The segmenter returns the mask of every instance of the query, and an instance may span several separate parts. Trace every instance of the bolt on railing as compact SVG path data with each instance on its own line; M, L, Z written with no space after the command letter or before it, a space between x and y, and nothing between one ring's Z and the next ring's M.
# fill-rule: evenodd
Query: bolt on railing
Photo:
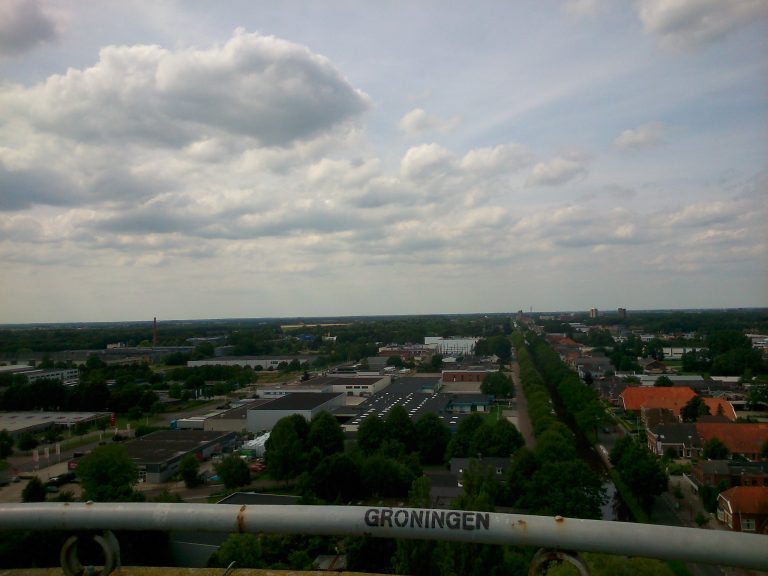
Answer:
M471 511L382 507L275 505L237 506L221 504L151 503L46 503L0 504L0 529L81 531L127 530L186 531L236 533L263 533L338 535L365 535L375 537L455 541L459 542L540 547L549 550L570 550L688 561L764 570L768 569L768 536L691 528L594 520Z

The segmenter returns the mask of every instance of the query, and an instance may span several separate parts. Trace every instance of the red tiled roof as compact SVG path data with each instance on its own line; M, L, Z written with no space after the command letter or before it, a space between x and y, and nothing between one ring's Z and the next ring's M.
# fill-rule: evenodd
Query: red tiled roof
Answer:
M627 387L620 395L625 410L632 411L639 411L643 408L665 408L671 410L678 416L681 410L690 399L697 395L690 387Z
M732 421L736 421L737 416L731 403L721 398L701 398L709 408L712 416L718 415L718 411L719 407L722 407L722 415Z
M768 423L725 423L697 422L695 427L703 443L715 437L722 441L732 454L760 454L762 446L768 439Z
M719 497L727 502L730 507L730 512L734 514L738 513L768 515L768 486L736 486L722 492Z

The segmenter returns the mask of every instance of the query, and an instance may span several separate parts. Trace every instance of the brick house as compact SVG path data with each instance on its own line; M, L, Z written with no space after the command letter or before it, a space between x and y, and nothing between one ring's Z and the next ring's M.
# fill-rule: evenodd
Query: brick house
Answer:
M768 487L762 486L736 486L724 491L718 496L717 509L717 519L734 531L749 532L764 534L768 534Z

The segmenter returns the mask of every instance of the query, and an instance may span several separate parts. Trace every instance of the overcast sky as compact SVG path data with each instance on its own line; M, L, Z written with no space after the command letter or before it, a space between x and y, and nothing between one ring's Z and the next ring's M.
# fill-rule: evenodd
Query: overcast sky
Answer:
M763 0L392 1L168 2L2 0L0 16L0 323L203 318L573 310L768 306L768 4Z

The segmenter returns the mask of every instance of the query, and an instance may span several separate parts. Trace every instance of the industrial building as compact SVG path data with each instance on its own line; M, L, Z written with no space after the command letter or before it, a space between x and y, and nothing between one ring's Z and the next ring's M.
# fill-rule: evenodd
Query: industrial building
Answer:
M336 408L345 405L345 393L325 392L307 393L298 392L282 396L247 411L248 432L270 431L281 418L299 414L309 422L322 411L332 412Z
M161 483L166 481L178 472L180 462L188 455L192 454L199 460L204 460L210 458L212 454L232 451L236 447L237 435L232 432L223 432L192 430L161 430L140 437L124 444L128 454L139 468L140 480L150 483Z

